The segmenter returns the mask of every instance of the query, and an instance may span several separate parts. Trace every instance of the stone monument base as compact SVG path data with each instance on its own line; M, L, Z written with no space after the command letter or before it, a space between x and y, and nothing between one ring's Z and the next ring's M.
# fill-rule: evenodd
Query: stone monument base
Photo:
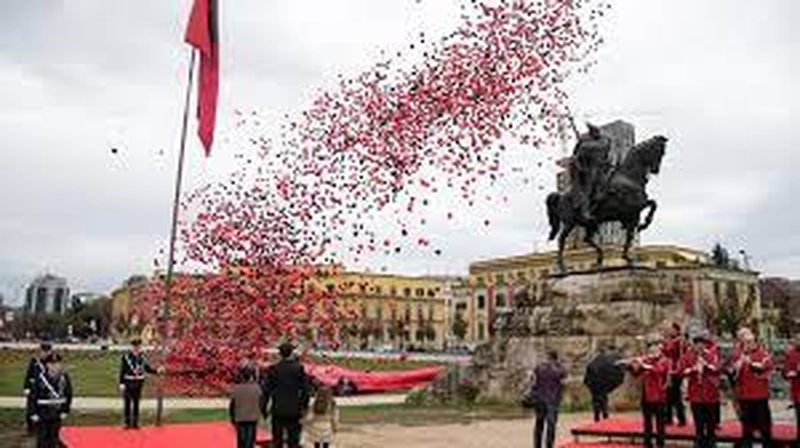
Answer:
M564 405L573 408L589 406L589 392L583 385L584 369L602 346L615 345L624 358L643 352L645 335L661 330L673 322L684 322L687 318L683 304L685 293L670 277L652 269L615 268L553 276L547 282L543 293L537 299L523 296L515 298L514 312L499 319L496 325L497 333L493 340L479 347L475 353L469 374L481 389L481 397L486 399L518 402L525 390L532 371L550 349L556 351L569 372L564 394ZM638 406L639 388L628 378L625 384L612 394L612 404L618 408Z

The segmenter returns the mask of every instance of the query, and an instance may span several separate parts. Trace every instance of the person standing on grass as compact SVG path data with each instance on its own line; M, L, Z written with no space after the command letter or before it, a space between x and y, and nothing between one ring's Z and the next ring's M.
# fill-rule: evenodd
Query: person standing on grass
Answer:
M669 360L671 364L665 417L667 424L674 424L673 415L679 426L686 426L686 410L683 402L682 389L682 385L683 379L679 372L679 364L686 346L686 342L683 337L681 325L674 322L667 330L663 345L663 353Z
M721 364L720 350L708 331L702 331L693 338L692 344L688 345L681 360L680 369L682 374L687 380L688 397L694 421L696 437L696 447L701 448L714 448L716 444L716 429L718 422L720 404Z
M26 409L25 418L28 435L34 435L35 431L35 427L30 417L34 414L35 403L31 393L39 375L46 372L44 359L52 353L52 345L47 342L41 342L39 353L34 356L30 359L24 380L23 392L26 398Z
M30 391L34 402L34 413L30 416L36 427L36 448L59 448L61 444L59 438L60 429L63 421L70 412L72 397L72 389L69 376L62 370L61 357L57 353L52 353L44 359L45 371L39 373Z
M247 364L238 372L237 384L232 388L229 409L229 413L232 424L236 427L237 437L237 448L253 448L256 440L256 432L259 414L266 419L266 398L256 380L256 368Z
M145 375L157 373L161 371L153 368L149 363L141 350L141 340L137 338L131 341L132 348L122 356L119 377L119 387L124 399L124 407L125 429L139 429L138 420L141 395L145 380Z
M772 420L769 406L770 388L769 384L771 373L773 369L773 362L767 350L757 342L751 330L744 329L740 334L742 339L739 350L731 361L731 365L735 382L734 387L735 395L740 407L740 417L742 428L742 446L748 448L752 446L755 430L760 433L763 447L768 447L772 446Z
M655 426L656 434L656 446L660 448L665 447L665 410L667 403L667 395L669 376L672 365L670 361L663 353L661 342L657 339L651 339L648 343L648 352L645 356L628 361L622 361L634 376L642 377L642 391L641 404L643 417L644 437L644 447L653 448L653 426Z
M279 345L280 360L269 368L262 386L265 396L270 402L272 441L273 448L299 448L302 428L301 419L305 414L309 403L309 383L304 369L301 363L293 356L294 348L292 344L287 342Z
M783 370L783 374L790 386L790 398L793 404L797 431L797 439L794 446L800 446L800 333L795 333L791 343L785 352Z
M546 448L554 448L559 408L562 396L562 390L563 382L566 376L566 370L559 361L557 352L551 350L547 352L547 359L535 367L531 381L531 390L535 403L534 448L542 448L542 437L546 427L546 438L544 444Z
M334 396L333 389L328 386L322 386L317 389L317 394L305 419L306 439L309 443L313 444L313 448L332 448L335 444L335 435L338 430L339 418L339 411Z

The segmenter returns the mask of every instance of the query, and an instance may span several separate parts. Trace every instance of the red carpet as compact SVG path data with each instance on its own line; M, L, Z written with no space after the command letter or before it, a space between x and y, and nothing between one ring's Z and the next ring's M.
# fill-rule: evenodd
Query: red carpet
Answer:
M69 448L178 448L182 447L201 448L209 448L232 447L236 446L235 431L232 425L227 422L207 422L203 423L181 424L166 425L161 427L149 426L136 430L125 430L121 427L104 426L64 427L61 432L62 442ZM269 438L264 431L259 430L258 441L265 441Z
M643 433L642 423L641 419L626 419L616 418L598 422L593 422L572 428L572 434L576 436L618 437L622 438L641 437ZM725 421L717 431L719 441L735 441L741 439L741 429L739 423L735 421ZM773 439L780 444L795 440L796 432L794 425L782 424L773 424ZM667 437L673 439L680 439L685 440L694 438L694 429L690 424L684 427L667 426Z

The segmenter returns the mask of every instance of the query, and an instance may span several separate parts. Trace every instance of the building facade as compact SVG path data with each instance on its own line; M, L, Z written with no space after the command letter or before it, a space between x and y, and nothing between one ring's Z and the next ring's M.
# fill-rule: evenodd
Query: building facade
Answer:
M746 313L743 322L762 322L757 272L722 268L712 265L709 254L696 250L672 245L643 245L634 250L637 266L650 268L662 274L666 281L672 282L680 292L686 314L693 317L690 324L714 326L722 325L719 321L719 311ZM506 314L513 312L515 300L531 297L535 302L545 294L549 279L557 271L555 251L495 259L476 262L470 265L467 291L461 293L466 299L471 328L469 341L479 343L485 341L494 335L496 322ZM565 263L569 272L585 272L594 269L596 256L594 250L589 248L565 251ZM619 247L606 247L605 267L621 267L626 265Z
M47 314L64 314L69 309L70 301L70 291L66 279L50 274L45 274L38 277L32 281L26 290L25 312L30 315Z
M454 289L459 282L459 278L430 276L408 276L346 271L335 269L331 273L319 276L312 282L315 286L336 294L336 305L339 311L338 338L344 349L383 350L442 350L447 344L451 326L448 308L453 299Z

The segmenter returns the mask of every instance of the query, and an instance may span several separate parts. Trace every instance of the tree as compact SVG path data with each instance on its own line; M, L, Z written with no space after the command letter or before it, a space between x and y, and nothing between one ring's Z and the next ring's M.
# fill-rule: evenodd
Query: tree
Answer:
M466 336L468 328L468 322L463 318L463 314L459 311L457 311L451 328L453 334L459 341L463 341Z
M728 283L726 290L724 295L714 296L714 304L712 305L706 303L703 308L707 326L711 328L715 328L718 334L723 335L728 334L734 337L738 329L747 326L752 326L753 322L753 312L755 304L755 295L748 295L744 300L740 300L734 284Z

